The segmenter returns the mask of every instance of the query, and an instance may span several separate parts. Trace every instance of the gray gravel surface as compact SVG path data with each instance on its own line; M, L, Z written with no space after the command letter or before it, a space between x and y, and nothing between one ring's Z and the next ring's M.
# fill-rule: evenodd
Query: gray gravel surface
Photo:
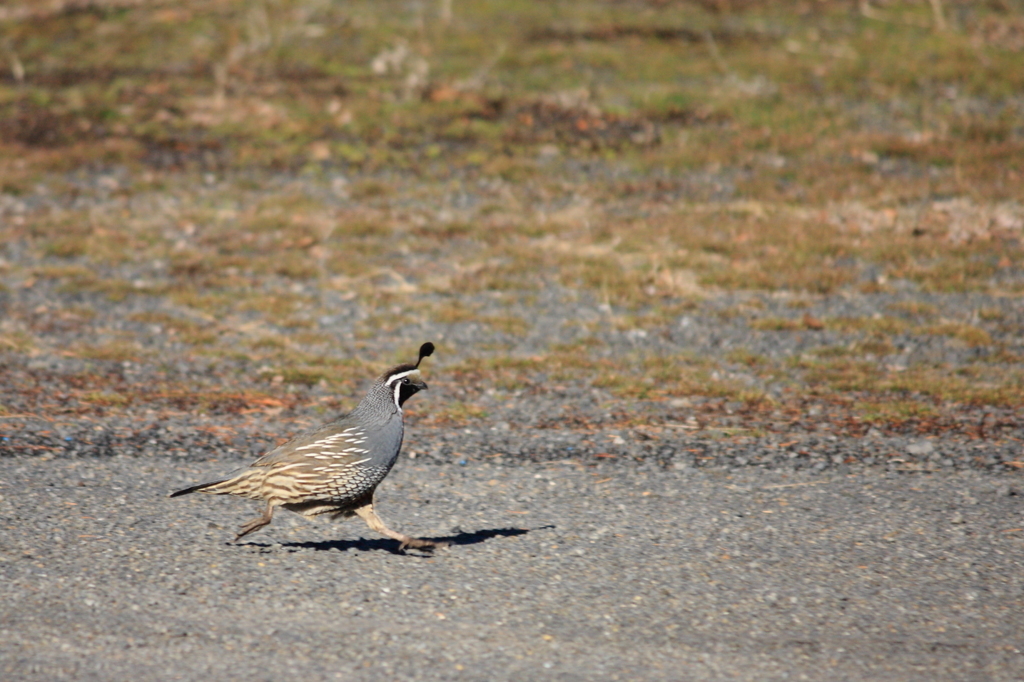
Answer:
M234 530L254 513L249 502L227 498L166 499L167 492L245 461L181 462L169 457L50 458L17 456L0 459L0 675L6 679L266 679L709 679L1014 680L1024 672L1024 500L1016 483L986 472L896 473L864 466L851 473L738 469L664 468L652 462L546 462L441 464L405 459L379 491L379 509L392 526L409 533L450 539L454 545L435 556L397 553L397 543L376 537L357 521L312 523L282 512L268 529L239 543L230 542Z

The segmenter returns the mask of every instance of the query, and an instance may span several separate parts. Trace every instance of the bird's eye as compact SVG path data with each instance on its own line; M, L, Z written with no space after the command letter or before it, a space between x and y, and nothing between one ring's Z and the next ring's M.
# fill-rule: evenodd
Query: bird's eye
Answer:
M402 382L405 385L407 385L411 382L407 379L409 378L404 378L403 377Z

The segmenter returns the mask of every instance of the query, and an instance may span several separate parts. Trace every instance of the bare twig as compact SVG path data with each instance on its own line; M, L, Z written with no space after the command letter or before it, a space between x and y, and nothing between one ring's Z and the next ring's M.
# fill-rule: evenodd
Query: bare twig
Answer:
M482 88L489 72L495 67L506 52L506 44L503 42L498 45L495 55L485 63L470 77L456 84L457 89L465 91L475 91Z
M214 63L212 67L215 86L213 102L216 109L222 109L225 103L228 74L228 62L225 60Z
M942 0L929 0L933 15L934 22L934 26L937 31L944 32L947 28L942 5Z
M250 9L245 18L245 40L239 42L229 49L223 60L215 63L212 68L215 83L214 100L214 107L218 109L224 107L229 75L232 68L247 57L267 51L274 43L274 36L271 19L265 5L256 5Z
M12 76L16 82L20 85L24 84L25 74L25 70L22 62L11 44L10 40L4 40L3 47L8 56Z
M730 71L728 66L721 54L710 30L705 30L704 35L705 40L712 58L722 74L729 74Z
M901 24L926 28L933 25L929 23L905 18L901 20L894 19L885 13L871 6L869 0L859 0L858 7L862 16L869 19L886 23L895 24ZM945 21L942 15L941 0L929 0L932 4L933 12L937 12L935 19L934 26L939 30L945 30Z
M884 21L888 20L883 14L871 6L868 0L860 0L858 5L861 15L867 18L875 20Z

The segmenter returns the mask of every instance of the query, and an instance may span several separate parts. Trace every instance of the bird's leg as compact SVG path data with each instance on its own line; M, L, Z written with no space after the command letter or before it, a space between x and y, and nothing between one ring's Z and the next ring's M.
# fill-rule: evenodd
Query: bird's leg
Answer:
M242 527L236 536L236 541L244 536L261 528L271 523L275 504L269 500L262 515L246 524Z
M449 543L413 538L392 530L388 528L375 512L371 502L354 510L357 515L365 521L372 530L400 542L400 550L410 547L427 551L447 547Z

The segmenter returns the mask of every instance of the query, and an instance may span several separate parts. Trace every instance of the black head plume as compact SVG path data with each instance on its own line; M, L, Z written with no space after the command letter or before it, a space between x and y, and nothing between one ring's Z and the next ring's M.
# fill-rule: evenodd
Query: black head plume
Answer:
M434 344L430 342L426 342L420 347L418 360L415 366L418 367L421 362L423 358L431 356L433 353L435 348Z

